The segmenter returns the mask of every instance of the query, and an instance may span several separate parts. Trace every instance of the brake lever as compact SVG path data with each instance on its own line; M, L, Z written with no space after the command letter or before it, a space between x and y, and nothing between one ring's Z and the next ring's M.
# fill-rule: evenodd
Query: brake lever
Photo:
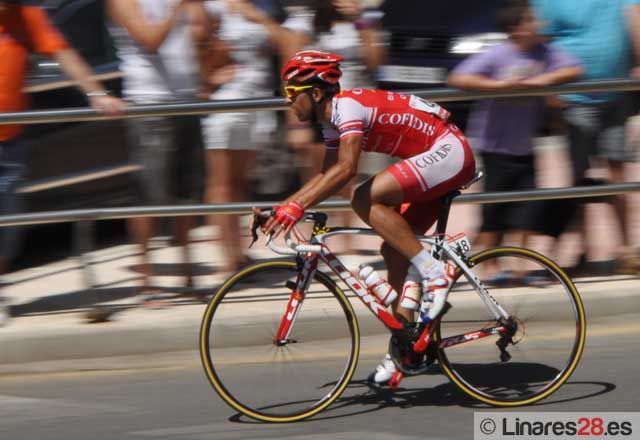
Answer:
M257 230L260 228L261 224L261 220L259 214L254 214L251 223L250 228L251 232L252 240L248 247L249 248L251 248L259 238Z
M259 238L257 230L263 225L265 221L267 221L271 214L266 214L268 213L264 212L254 212L250 226L252 240L248 247L251 248Z

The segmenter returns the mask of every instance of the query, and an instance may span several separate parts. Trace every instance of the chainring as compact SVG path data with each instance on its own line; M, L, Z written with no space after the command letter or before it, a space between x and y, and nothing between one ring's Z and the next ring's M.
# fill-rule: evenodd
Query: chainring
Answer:
M412 376L426 373L437 358L437 351L435 343L430 343L425 351L422 355L420 361L416 363L408 363L404 360L409 357L418 356L413 350L413 345L419 336L421 332L417 332L412 328L407 328L393 335L390 340L389 345L388 352L397 369L401 371L406 376Z

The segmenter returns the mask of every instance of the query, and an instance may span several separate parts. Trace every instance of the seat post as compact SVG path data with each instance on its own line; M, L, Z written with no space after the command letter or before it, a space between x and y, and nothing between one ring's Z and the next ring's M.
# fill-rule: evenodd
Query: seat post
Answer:
M440 211L438 220L436 228L436 232L439 236L443 236L445 234L448 222L450 211L451 205L454 198L461 194L460 190L456 190L446 195L442 198L442 207Z

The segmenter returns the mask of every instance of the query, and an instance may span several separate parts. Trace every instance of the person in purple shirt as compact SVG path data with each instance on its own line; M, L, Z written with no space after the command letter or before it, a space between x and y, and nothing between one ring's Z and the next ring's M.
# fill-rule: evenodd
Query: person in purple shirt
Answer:
M509 3L498 12L498 24L509 36L508 41L465 60L450 74L448 81L451 86L463 89L481 91L506 91L527 87L543 87L570 81L579 77L582 73L579 61L573 56L546 42L540 31L541 26L527 0L516 0ZM518 97L514 98L489 99L478 102L470 115L466 132L472 140L472 147L481 155L486 174L485 191L527 190L535 188L535 172L532 145L545 100L537 97ZM483 221L477 240L479 247L490 247L498 245L506 231L520 231L521 245L534 226L536 203L484 204L482 210Z

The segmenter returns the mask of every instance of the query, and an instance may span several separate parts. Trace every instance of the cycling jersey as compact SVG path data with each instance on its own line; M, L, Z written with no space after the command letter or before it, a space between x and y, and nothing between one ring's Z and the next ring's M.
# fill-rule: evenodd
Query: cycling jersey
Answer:
M385 170L392 175L402 188L405 202L409 202L413 207L404 206L400 213L417 229L426 231L437 217L438 205L433 203L449 192L458 188L471 180L475 172L475 161L467 139L455 125L448 122L449 112L438 105L414 96L379 90L355 89L343 91L333 98L331 123L323 126L326 148L335 149L339 147L340 140L352 135L363 135L361 148L366 151L383 153L403 159Z
M444 131L448 124L449 112L440 106L412 95L404 95L389 91L365 89L343 90L333 98L332 104L333 108L331 124L323 126L323 134L327 148L333 149L338 148L340 139L356 134L363 135L362 146L363 151L378 152L401 158L407 158L426 151Z

